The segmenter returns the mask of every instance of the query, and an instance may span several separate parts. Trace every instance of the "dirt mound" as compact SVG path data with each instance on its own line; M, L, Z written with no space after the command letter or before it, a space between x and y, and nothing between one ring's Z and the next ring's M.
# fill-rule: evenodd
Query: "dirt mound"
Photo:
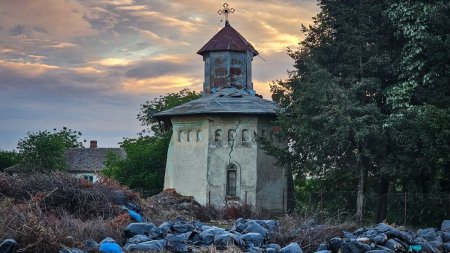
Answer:
M178 217L182 217L188 220L197 220L206 222L221 217L221 212L213 207L206 207L201 205L191 196L184 196L179 194L173 189L166 189L160 193L146 199L143 203L143 210L144 216L156 223L160 223L167 220L172 220Z

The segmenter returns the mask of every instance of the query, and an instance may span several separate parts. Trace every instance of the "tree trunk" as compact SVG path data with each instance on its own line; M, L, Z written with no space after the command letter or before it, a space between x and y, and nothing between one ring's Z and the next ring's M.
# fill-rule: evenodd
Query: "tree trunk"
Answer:
M363 212L364 192L364 179L365 169L362 163L361 158L359 161L359 179L357 195L357 210L356 214L357 222L361 224L362 224L363 218Z
M380 196L377 203L376 222L380 223L384 220L385 220L387 212L387 206L389 187L389 182L387 178L388 177L383 176L380 180L379 191L379 196Z

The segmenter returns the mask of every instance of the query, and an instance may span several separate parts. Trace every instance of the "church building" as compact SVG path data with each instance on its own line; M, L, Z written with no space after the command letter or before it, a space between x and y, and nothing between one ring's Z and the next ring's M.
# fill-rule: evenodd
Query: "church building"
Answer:
M264 137L277 145L287 145L286 140L279 138L276 134L277 127L272 123L276 118L276 104L257 95L253 89L252 76L252 60L259 53L241 34L232 27L227 19L224 27L197 52L203 57L204 70L203 97L198 99L153 115L158 120L173 125L173 131L168 150L164 185L164 189L173 188L180 194L193 196L201 205L223 206L231 203L251 206L255 209L263 212L278 213L285 211L287 204L288 174L286 169L275 166L275 159L260 148L256 140L258 136ZM222 12L227 16L231 9L225 3Z

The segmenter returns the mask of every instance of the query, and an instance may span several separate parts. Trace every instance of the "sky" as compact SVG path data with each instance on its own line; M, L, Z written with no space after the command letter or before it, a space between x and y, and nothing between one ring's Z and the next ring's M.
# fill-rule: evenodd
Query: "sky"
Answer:
M203 80L203 58L195 53L224 26L224 18L216 14L224 2L215 0L26 0L0 0L0 150L14 150L19 139L26 137L27 133L42 130L60 129L64 126L83 133L82 139L97 140L99 147L116 147L124 137L135 137L143 128L136 118L140 105L147 101L170 92L176 92L185 88L200 91ZM287 48L297 49L302 36L300 29L301 24L308 25L319 10L315 0L265 0L231 1L227 3L236 11L229 16L230 24L244 36L261 54L253 60L253 77L254 89L266 99L270 99L269 85L273 80L286 79L288 70L292 69L293 60L287 55Z

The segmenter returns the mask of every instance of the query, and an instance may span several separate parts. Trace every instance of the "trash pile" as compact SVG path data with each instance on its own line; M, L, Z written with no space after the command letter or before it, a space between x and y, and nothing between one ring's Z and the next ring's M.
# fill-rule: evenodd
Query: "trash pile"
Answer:
M239 218L230 229L226 229L214 226L210 226L198 221L189 222L182 218L178 218L173 221L168 221L164 222L158 226L150 222L142 222L130 223L124 231L124 235L127 239L125 244L122 248L119 243L110 237L104 239L98 244L94 241L90 240L85 242L83 249L73 248L66 248L59 251L61 253L72 253L93 252L97 251L110 253L133 252L170 252L183 253L205 251L212 247L218 250L225 250L229 247L236 246L245 252L296 253L302 253L301 246L297 243L292 243L283 248L279 245L275 243L271 243L271 236L278 230L278 223L273 220L255 220Z
M443 220L440 232L434 228L419 229L415 232L407 230L403 231L386 224L382 223L370 228L360 228L352 233L348 232L343 232L343 237L337 237L333 238L326 243L321 244L315 253L364 253L388 253L411 252L442 253L446 253L450 252L450 220Z

